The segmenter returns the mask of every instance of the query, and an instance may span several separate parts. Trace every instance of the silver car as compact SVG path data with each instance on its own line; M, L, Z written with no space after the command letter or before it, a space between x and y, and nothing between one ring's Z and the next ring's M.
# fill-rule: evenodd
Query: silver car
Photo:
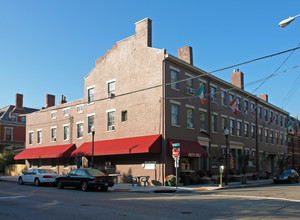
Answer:
M25 183L30 183L36 185L34 186L38 186L43 183L50 183L54 184L55 179L58 175L57 173L50 169L31 169L18 176L18 182L21 186L22 185Z

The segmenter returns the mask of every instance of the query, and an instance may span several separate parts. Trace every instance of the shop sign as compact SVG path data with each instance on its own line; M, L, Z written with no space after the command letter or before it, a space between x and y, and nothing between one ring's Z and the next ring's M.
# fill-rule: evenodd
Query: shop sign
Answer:
M201 153L188 153L188 157L201 157Z

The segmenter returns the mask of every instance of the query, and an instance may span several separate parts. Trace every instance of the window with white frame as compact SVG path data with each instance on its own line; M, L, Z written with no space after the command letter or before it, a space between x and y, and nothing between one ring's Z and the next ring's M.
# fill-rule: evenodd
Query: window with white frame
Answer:
M235 120L234 119L230 119L230 133L231 135L235 135Z
M171 104L171 118L172 116L171 121L172 125L179 126L179 105L175 104Z
M229 96L229 103L231 103L232 102L234 98L234 94L230 93Z
M236 97L237 109L239 111L241 111L241 98L240 97Z
M263 140L263 130L260 126L258 132L259 130L259 141L262 142Z
M272 130L270 130L270 138L271 144L274 144L274 131Z
M94 103L94 87L89 87L88 90L88 103L90 104Z
M216 94L217 92L217 88L215 86L211 86L211 100L212 102L216 102L217 100Z
M269 143L269 132L266 128L265 131L265 143Z
M51 130L51 141L56 141L56 130L57 128L56 127L52 127Z
M83 138L83 122L78 122L77 125L77 137L78 139Z
M192 108L187 108L187 128L194 128L194 109Z
M241 137L242 135L242 122L241 121L237 121L237 136Z
M262 119L262 107L258 106L258 110L257 108L258 114L258 118L261 119Z
M266 109L264 109L264 117L265 121L268 121L268 110Z
M63 126L64 132L64 141L69 140L70 126L69 125L65 125Z
M256 126L252 124L251 127L251 133L252 139L255 139L256 135Z
M94 128L94 114L90 114L92 115L88 115L88 133L89 135L92 131L93 126Z
M274 122L273 119L274 121L273 114L273 113L274 112L270 111L270 122L273 123Z
M171 88L177 90L179 90L179 83L175 83L179 80L179 73L177 71L173 70L171 70Z
M83 113L83 109L84 105L78 105L77 107L76 105L77 113L78 114L79 114Z
M244 133L245 137L249 137L249 124L248 123L244 123Z
M227 102L226 104L226 100L227 94L225 90L222 90L221 93L221 104L224 106L226 106Z
M37 143L40 143L38 144L42 143L42 130L37 130Z
M52 113L51 111L51 119L56 119L57 117L57 111L53 111Z
M193 81L192 76L187 75L186 78L187 76L186 87L186 91L187 89L186 93L189 94L194 94Z
M108 111L107 114L107 131L114 131L115 129L115 111Z
M217 114L212 114L211 116L211 120L212 132L218 133L217 132Z
M244 113L247 114L248 114L248 112L249 110L248 111L249 105L248 107L249 103L248 105L248 100L244 100Z
M13 128L11 127L5 127L5 131L4 129L5 135L5 140L8 141L13 141Z
M113 98L115 95L115 80L110 80L112 81L108 81L107 84L107 93L109 94L107 94L109 98Z
M64 118L65 117L69 116L70 108L67 108L63 109Z
M204 131L208 130L206 128L206 111L200 110L200 129Z
M28 134L28 141L29 145L32 145L33 143L33 133L31 130Z
M222 131L223 133L226 128L227 130L227 117L222 116L221 120L223 121L221 121L222 125Z

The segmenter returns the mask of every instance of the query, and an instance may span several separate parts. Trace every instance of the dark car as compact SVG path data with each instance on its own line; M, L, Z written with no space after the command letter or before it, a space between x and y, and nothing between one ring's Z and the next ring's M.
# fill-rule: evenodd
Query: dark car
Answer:
M273 178L273 180L274 184L282 182L283 183L287 182L288 183L292 183L296 182L299 183L299 175L295 170L291 169L286 169L288 170L285 170L281 173L280 174L276 174Z
M96 169L75 169L71 171L66 175L57 177L55 180L55 183L59 189L70 186L73 187L77 187L81 189L82 191L86 191L90 188L99 189L102 191L107 191L108 187L110 187L114 186L114 177L111 177Z

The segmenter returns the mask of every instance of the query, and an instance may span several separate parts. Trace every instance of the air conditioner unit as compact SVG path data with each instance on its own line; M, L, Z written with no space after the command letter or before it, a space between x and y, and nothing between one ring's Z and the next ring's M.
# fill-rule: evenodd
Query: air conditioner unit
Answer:
M52 138L52 141L56 141L56 138Z
M195 90L193 88L187 87L187 93L190 94L194 94Z
M216 102L216 97L215 96L211 96L211 101Z
M114 98L115 97L115 93L108 93L108 98Z
M111 125L108 127L108 131L114 131L115 130L115 126L113 125Z
M187 126L188 124L188 128L193 128L193 123L188 123Z

